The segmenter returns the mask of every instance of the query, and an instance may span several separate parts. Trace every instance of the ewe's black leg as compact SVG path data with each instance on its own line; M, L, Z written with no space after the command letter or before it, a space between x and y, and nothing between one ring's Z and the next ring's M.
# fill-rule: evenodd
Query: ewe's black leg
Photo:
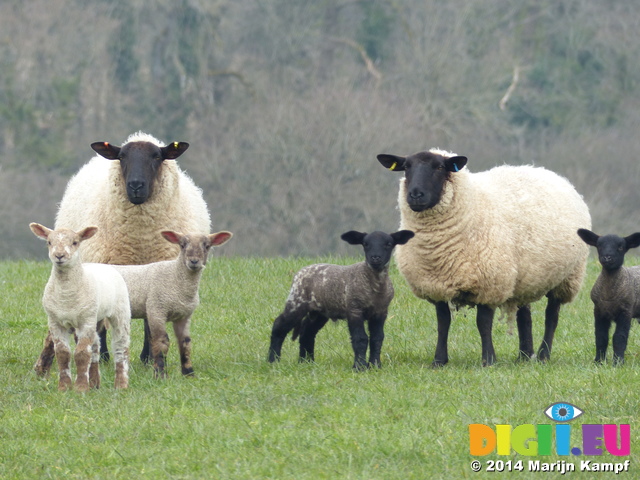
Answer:
M275 319L272 329L270 346L269 350L268 361L273 362L280 359L282 345L288 333L300 322L306 314L306 312L296 311L289 311L285 309L285 311Z
M529 360L534 354L532 331L532 321L530 307L529 305L524 305L518 308L516 316L519 338L519 360Z
M545 330L543 340L538 352L538 359L541 361L545 361L549 359L551 354L553 339L558 322L561 303L553 294L548 294L548 301L545 313Z
M603 363L606 358L606 352L608 347L609 333L611 322L610 318L599 314L596 311L594 315L595 319L595 334L596 352L595 363Z
M323 315L317 312L310 312L305 320L303 320L299 339L300 345L300 352L299 361L314 361L315 338L318 332L325 326L329 319Z
M386 315L379 317L373 317L368 321L370 338L369 343L370 347L369 358L369 364L372 366L381 367L380 355L384 337L384 326L386 319Z
M477 305L477 327L480 334L482 349L482 362L483 366L490 366L494 364L496 357L492 340L492 328L494 312L495 310L485 305Z
M438 336L435 354L432 364L433 367L437 367L444 366L448 361L448 337L451 320L451 313L447 302L436 302L435 306L436 310L438 326Z
M362 370L368 367L366 360L366 353L369 341L369 340L364 327L364 321L361 314L360 314L350 316L347 320L351 339L352 346L354 353L354 363L353 368L357 370Z
M626 350L630 328L631 322L631 317L625 313L621 313L616 320L616 327L612 338L613 356L613 365L622 365L624 362L624 355Z
M107 335L107 329L106 329L103 321L99 321L97 329L100 340L100 360L104 363L108 363L110 359L110 354L108 350Z
M145 317L144 322L144 337L143 348L140 355L140 360L145 364L151 363L150 340L150 330L148 321Z

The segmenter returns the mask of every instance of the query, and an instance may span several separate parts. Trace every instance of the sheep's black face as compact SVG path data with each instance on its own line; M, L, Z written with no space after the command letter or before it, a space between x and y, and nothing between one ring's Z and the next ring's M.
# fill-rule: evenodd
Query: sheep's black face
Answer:
M432 152L421 152L407 157L382 154L377 157L381 164L393 171L405 171L407 194L406 200L409 207L416 212L421 212L433 208L440 202L444 187L451 174L457 172L466 165L467 157L457 156L447 158Z
M111 160L120 160L122 173L128 198L131 203L137 205L145 203L153 193L153 188L163 161L167 159L174 159L178 157L188 148L188 144L184 142L175 142L165 147L161 147L149 142L140 141L127 143L122 147L117 147L105 142L96 142L90 146L102 156Z
M370 234L353 231L347 232L340 237L351 244L359 244L363 246L366 262L374 271L383 271L389 264L394 247L400 244L404 244L415 235L412 231L403 230L398 232L390 234L380 231L376 231Z

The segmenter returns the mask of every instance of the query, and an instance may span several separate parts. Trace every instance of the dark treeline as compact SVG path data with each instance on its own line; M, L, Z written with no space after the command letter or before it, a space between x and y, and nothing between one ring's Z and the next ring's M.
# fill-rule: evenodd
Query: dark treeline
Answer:
M43 257L44 249L30 233L27 224L33 220L51 226L67 179L94 154L88 146L95 141L123 142L130 133L141 129L167 142L181 139L192 146L178 162L205 192L216 230L229 229L236 235L221 255L272 255L348 253L338 236L346 230L396 230L399 219L396 204L398 175L383 170L376 160L377 153L407 154L434 146L469 156L469 170L478 171L503 163L543 165L571 179L591 207L595 231L627 234L640 230L640 164L635 157L640 148L640 62L640 16L634 3L609 0L495 0L486 2L395 0L66 0L4 0L0 5L0 201L0 258Z

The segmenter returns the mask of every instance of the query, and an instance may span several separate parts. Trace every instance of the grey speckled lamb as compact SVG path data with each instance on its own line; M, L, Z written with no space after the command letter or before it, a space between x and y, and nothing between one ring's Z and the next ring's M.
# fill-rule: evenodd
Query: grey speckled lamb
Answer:
M340 237L352 245L363 245L366 261L347 266L316 264L301 269L295 276L283 313L277 317L273 325L269 355L269 363L279 359L283 342L289 332L293 329L293 340L300 336L300 360L314 360L315 336L328 320L347 319L355 359L353 369L363 369L370 365L380 366L380 352L384 337L384 327L389 305L395 293L388 272L388 267L394 247L410 240L415 233L404 230L390 234L377 231L370 234L354 231L346 232ZM369 363L365 360L368 343L370 347ZM370 340L365 332L364 321L368 323Z
M609 333L612 321L617 324L612 339L614 365L622 365L624 359L632 318L640 319L640 266L630 267L623 267L625 253L630 249L640 246L640 233L635 233L623 238L616 235L608 235L600 236L586 229L579 229L578 234L584 242L597 248L599 260L602 266L602 270L591 291L591 298L594 304L596 353L595 362L600 363L605 362Z

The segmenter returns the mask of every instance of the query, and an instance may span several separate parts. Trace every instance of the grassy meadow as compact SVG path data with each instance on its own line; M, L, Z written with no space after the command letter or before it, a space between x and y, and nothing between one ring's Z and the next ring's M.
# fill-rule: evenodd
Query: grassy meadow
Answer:
M503 321L494 322L494 341L499 362L491 368L481 368L479 336L475 324L475 311L456 311L449 338L450 363L442 369L429 368L435 351L436 324L434 307L414 297L393 265L391 274L397 291L387 323L381 369L357 373L351 369L353 359L346 324L330 322L318 336L315 364L299 364L297 342L285 341L281 363L270 365L266 361L271 325L283 306L293 273L306 264L322 261L347 263L358 260L350 258L212 258L202 278L200 306L192 322L194 378L182 378L172 329L166 381L154 380L152 369L142 365L138 357L142 344L142 321L133 320L130 389L114 391L112 365L102 366L102 389L84 394L57 391L57 367L47 379L37 378L32 370L46 332L46 319L39 300L51 266L48 262L3 262L0 270L0 479L127 479L131 478L212 479L434 479L491 478L502 474L486 472L487 460L525 460L525 471L503 474L525 479L540 475L526 471L528 459L579 464L581 459L605 462L631 461L630 479L640 473L638 414L639 409L640 335L637 324L632 329L624 367L594 366L593 318L589 290L600 268L592 258L583 291L574 303L563 307L550 363L516 362L518 342ZM553 424L543 413L552 402L570 402L585 412L572 424L572 447L581 445L580 424L631 423L631 456L617 458L606 453L600 457L527 457L518 455L477 457L484 469L478 474L471 470L468 424ZM542 339L544 302L533 307L535 348ZM567 476L593 478L593 473L570 472ZM561 478L559 472L544 474L542 478ZM639 263L629 257L626 264Z

